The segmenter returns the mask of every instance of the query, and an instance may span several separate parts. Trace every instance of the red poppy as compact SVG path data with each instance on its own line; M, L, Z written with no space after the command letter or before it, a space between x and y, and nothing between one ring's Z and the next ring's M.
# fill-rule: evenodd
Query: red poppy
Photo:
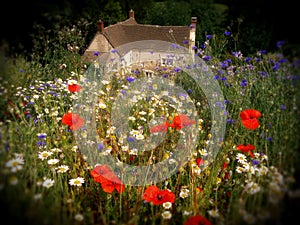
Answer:
M257 129L260 125L258 119L259 118L261 117L261 113L257 110L251 109L245 109L247 110L243 110L240 114L240 118L242 119L241 123L242 121L243 126L247 128L248 129L253 130Z
M205 225L212 225L210 221L209 220L205 218L200 215L196 215L194 216L193 216L189 218L185 221L184 225L200 225L198 224Z
M145 191L143 195L143 200L147 201L148 202L152 202L154 206L155 205L160 205L166 202L169 202L174 203L175 201L175 194L168 190L160 190L157 186L153 185L151 186L149 186Z
M108 193L111 193L116 189L119 194L125 190L125 186L121 181L110 169L107 165L99 165L94 168L94 169L90 171L90 174L93 178L95 182L100 183L103 190Z
M168 127L172 126L167 122L164 123L159 125L157 125L155 126L150 129L151 134L152 133L163 132L167 132L168 128Z
M104 182L107 179L104 177L110 177L114 175L113 173L107 165L99 165L94 168L94 169L90 171L91 176L93 177L95 182L100 183Z
M65 114L62 118L62 123L69 126L71 130L75 130L79 129L83 126L85 121L83 121L85 120L78 115L80 114L69 113L69 112Z
M188 116L184 115L186 114L181 114L176 116L175 116L173 120L173 124L171 126L172 128L176 128L178 130L196 123L196 121L195 120L191 121Z
M71 92L78 92L83 88L79 85L75 84L69 84L68 86L68 90Z
M107 193L111 193L116 189L118 193L122 193L125 189L125 185L121 183L121 182L118 177L114 176L108 179L103 178L105 179L101 182L101 186L103 190Z
M204 160L200 158L196 158L196 163L199 167L203 165L204 164Z
M196 123L196 121L195 120L191 121L188 116L185 115L185 114L182 114L175 116L173 120L173 123L171 124L167 122L164 123L153 127L150 130L151 133L162 132L166 132L168 129L168 127L176 128L176 130L180 130L185 127L189 126Z
M245 153L249 153L252 158L254 158L254 155L252 151L255 150L255 146L251 145L252 144L244 145L241 144L237 146L237 149Z

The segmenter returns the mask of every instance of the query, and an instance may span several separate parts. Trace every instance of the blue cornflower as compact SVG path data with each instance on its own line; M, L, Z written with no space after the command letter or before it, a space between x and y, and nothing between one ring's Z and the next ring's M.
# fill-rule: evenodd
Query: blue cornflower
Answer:
M219 63L223 70L224 69L227 67L228 67L228 62L226 61L222 62Z
M267 51L265 50L261 50L258 52L262 55L267 53Z
M260 58L256 58L256 62L259 62L263 60Z
M247 57L246 56L245 61L247 64L250 60L251 62L251 57Z
M186 68L187 69L191 69L191 65L187 65Z
M284 58L283 58L278 61L280 64L283 63L287 63L288 61L288 59Z
M210 56L203 56L203 60L205 61L209 61L213 58Z
M177 67L173 69L175 70L174 71L178 73L179 72L181 71L181 68Z
M227 87L231 87L233 85L227 82L224 82L224 85Z
M38 133L37 136L39 139L43 139L46 138L47 134L45 133Z
M112 53L116 53L118 51L116 49L112 49L111 51Z
M179 45L178 45L174 43L172 43L171 46L173 48L179 48Z
M98 151L102 151L100 150L104 149L104 144L103 143L99 143L97 146Z
M133 77L127 76L126 79L128 82L132 82L136 79Z
M201 49L205 49L206 47L206 45L205 44L201 44L200 47Z
M240 52L233 52L231 53L235 56L233 57L237 57L237 59L240 55Z
M213 36L211 34L207 34L209 35L206 35L206 39L211 39Z
M37 141L37 145L40 147L47 145L46 144L46 142L42 141Z
M100 52L99 51L95 51L94 54L94 56L99 56Z
M224 71L222 70L217 70L217 74L221 74L220 75L224 74Z
M178 97L184 97L186 99L188 96L189 95L184 93L180 93L179 92Z
M216 106L222 108L220 109L224 109L224 106L222 102L216 102L215 105Z
M283 40L281 40L277 42L276 45L278 48L282 48L285 43L285 41Z
M267 73L264 71L259 71L258 74L259 74L263 77L269 76L268 73Z
M266 140L270 142L274 141L273 140L273 138L271 137L266 137Z
M235 120L231 119L227 119L227 123L230 124L234 124L235 122Z
M183 43L185 45L186 45L190 42L188 40L184 40Z
M224 34L226 36L228 36L232 33L229 31L225 31Z
M280 105L280 109L283 110L287 109L286 108L286 106L284 105Z
M280 64L278 63L274 63L276 64L272 67L274 71L275 71L279 70L280 66Z
M245 79L244 79L240 82L240 86L245 87L248 85L248 81Z
M252 165L255 166L259 164L259 161L254 159L253 161L252 159Z
M126 93L126 90L122 90L120 91L122 95L126 95L127 91Z
M130 136L130 137L127 138L128 142L134 142L135 141L135 137Z

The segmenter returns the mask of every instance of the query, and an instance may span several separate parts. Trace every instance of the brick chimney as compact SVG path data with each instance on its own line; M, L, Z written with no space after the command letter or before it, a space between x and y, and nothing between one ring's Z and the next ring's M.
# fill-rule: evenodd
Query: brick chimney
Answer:
M195 29L196 31L197 17L191 17L191 29Z
M104 22L100 19L97 23L97 27L99 32L103 33L104 31Z
M134 18L134 11L131 9L129 12L129 18Z
M196 31L197 17L191 17L190 32L190 36L189 40L190 38L189 45L189 49L192 53L194 50L193 51L193 46L195 46L196 42Z

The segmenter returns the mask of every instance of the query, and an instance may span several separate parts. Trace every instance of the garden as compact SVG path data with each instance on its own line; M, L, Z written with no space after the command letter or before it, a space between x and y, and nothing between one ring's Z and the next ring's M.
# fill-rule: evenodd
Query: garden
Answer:
M207 34L204 43L193 47L194 53L188 55L180 43L169 43L173 53L169 57L175 65L157 65L152 68L153 75L149 77L143 67L143 62L124 66L120 49L115 49L89 64L82 63L79 50L81 42L80 24L62 28L54 41L44 42L45 55L35 52L30 61L22 57L10 58L1 55L0 102L1 106L0 135L0 158L1 174L0 179L1 213L9 224L81 224L88 225L102 224L107 225L171 224L196 225L284 224L292 220L299 196L299 136L300 132L299 85L300 58L285 55L285 40L278 40L275 51L260 49L246 56L240 51L229 51L225 46L234 34L226 29L221 35ZM118 68L108 69L107 65L113 61Z

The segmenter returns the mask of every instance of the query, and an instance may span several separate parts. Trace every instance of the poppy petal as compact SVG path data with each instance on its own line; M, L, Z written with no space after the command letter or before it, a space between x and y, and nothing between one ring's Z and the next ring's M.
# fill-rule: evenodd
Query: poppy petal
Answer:
M253 130L257 129L260 125L257 119L246 119L248 120L243 120L241 121L244 127L246 127L248 129Z
M163 132L167 132L168 128L170 125L168 122L165 122L165 123L158 125L155 126L150 129L151 134L152 133Z
M72 85L68 85L68 90L73 93L75 92L79 92L80 91L82 87L76 84L70 84Z
M240 118L243 120L251 119L256 118L256 119L261 117L261 113L257 110L253 109L245 109L247 110L243 110L240 114Z

